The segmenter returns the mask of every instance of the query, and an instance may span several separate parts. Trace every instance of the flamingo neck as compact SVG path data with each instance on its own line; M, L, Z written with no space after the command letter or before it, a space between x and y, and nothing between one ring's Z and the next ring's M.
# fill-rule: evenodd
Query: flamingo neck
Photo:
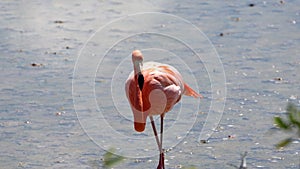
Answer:
M135 104L137 105L137 109L142 112L143 112L143 106L142 93L140 89L139 90L138 77L141 72L141 62L135 61L133 62L134 66L134 75L135 81L136 93L135 102L136 102Z
M136 76L135 74L135 85L136 89L135 92L134 103L135 111L133 112L134 114L134 126L135 130L139 132L143 132L145 130L146 120L147 116L144 111L144 106L143 102L142 91L141 91L137 82L138 73Z
M137 61L135 61L134 63L133 61L134 69L134 75L138 75L136 74L141 73L141 67L142 63Z

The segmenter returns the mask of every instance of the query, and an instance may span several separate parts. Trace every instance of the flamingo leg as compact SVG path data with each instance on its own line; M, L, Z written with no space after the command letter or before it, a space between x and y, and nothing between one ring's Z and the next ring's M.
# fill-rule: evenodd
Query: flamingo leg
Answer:
M160 130L161 128L160 133L160 151L161 149L160 153L164 152L163 151L162 147L163 133L163 117L165 116L161 115L161 126Z
M161 166L160 168L164 169L165 168L164 163L164 154L163 150L164 151L162 147L163 135L163 128L164 114L162 114L161 117L161 123L160 138L160 155L159 164L158 169L159 167L160 166Z
M149 116L149 117L151 121L151 125L153 129L154 134L158 147L160 154L159 163L157 169L164 169L164 157L163 153L162 146L161 142L160 142L158 137L156 128L155 123L153 119L153 116ZM162 133L162 127L161 129L161 135ZM162 135L161 138L162 140Z
M153 116L149 116L149 117L151 121L151 123L153 130L156 141L160 152L161 152L161 148L160 143L157 132L154 120L153 121Z

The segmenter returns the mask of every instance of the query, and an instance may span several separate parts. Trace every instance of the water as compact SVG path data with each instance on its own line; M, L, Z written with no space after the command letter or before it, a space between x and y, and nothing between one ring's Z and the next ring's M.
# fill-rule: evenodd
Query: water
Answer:
M247 164L249 168L298 168L300 161L300 147L298 141L281 151L275 150L274 145L288 135L270 129L273 127L272 117L277 115L284 116L285 107L288 101L299 105L299 48L300 34L298 0L282 2L255 2L253 7L248 6L251 2L220 1L198 2L168 2L132 1L127 3L119 1L90 1L86 2L76 1L54 1L44 2L7 1L1 2L0 23L1 88L0 145L0 168L102 168L101 159L107 147L98 146L103 132L95 129L99 124L97 112L93 111L94 102L89 102L89 96L76 100L89 106L77 107L88 122L93 125L88 128L93 133L86 133L81 127L74 108L72 93L72 81L74 68L78 55L89 37L101 27L126 15L146 11L163 12L186 19L204 32L218 51L225 71L227 92L224 111L220 124L210 139L209 144L198 144L197 140L208 113L213 93L205 65L207 60L200 61L195 57L184 60L192 69L193 77L187 68L181 63L182 59L178 58L174 61L166 59L177 54L193 56L190 51L183 48L175 48L178 41L160 36L160 44L150 43L156 36L141 35L136 39L127 39L118 44L112 51L113 56L104 60L106 67L100 66L91 74L87 71L85 79L91 76L96 78L83 84L82 94L89 93L95 84L98 104L102 112L114 112L117 108L110 104L110 74L115 71L115 66L120 65L118 72L124 74L115 77L126 78L132 67L126 66L126 59L117 55L140 46L147 48L153 47L153 54L163 52L167 56L154 58L163 62L178 66L189 83L196 87L195 76L200 91L205 97L200 103L198 116L193 120L192 128L187 136L180 131L174 131L177 138L171 134L165 137L164 146L172 149L166 153L166 163L168 168L180 168L180 166L194 166L201 168L232 168L229 164L240 165L240 154L248 151ZM146 27L154 21L146 19L144 25L130 25L130 20L116 26L106 38L100 39L95 38L88 44L91 49L89 56L100 57L104 55L102 51L105 45L113 42L135 28ZM121 119L118 114L104 116L118 132L139 138L152 138L150 125L145 133L137 134L132 129L131 114L126 111ZM157 156L142 158L128 158L114 168L154 168L157 164ZM176 29L168 27L172 22L160 23L164 18L160 18L158 29L166 30L170 33L190 39L197 43L199 38L190 37L184 30L190 30L186 27ZM166 129L170 129L176 113L182 105L192 103L185 97L182 104L178 105L166 118ZM142 154L156 149L154 140L140 150L142 152L129 152ZM212 53L208 51L209 44L202 44L197 51L204 57ZM117 106L125 109L128 104L121 93ZM177 49L172 52L157 50L158 47L173 48ZM183 107L182 111L197 111L192 106ZM92 60L85 65L87 70L97 62ZM172 143L179 140L175 147L168 147L168 143ZM121 153L124 147L115 147ZM150 49L145 51L148 55L152 54ZM177 125L185 126L184 120ZM75 98L80 95L73 91ZM129 57L128 51L125 56ZM110 139L114 140L113 134ZM95 119L90 121L90 117Z

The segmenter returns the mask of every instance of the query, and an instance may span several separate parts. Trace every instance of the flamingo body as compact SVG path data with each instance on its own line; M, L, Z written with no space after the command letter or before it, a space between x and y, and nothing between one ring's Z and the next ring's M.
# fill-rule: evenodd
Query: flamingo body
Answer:
M143 64L143 68L140 73L144 76L144 81L142 90L140 90L138 80L138 72L133 71L129 76L126 82L126 95L130 103L131 108L133 112L134 118L134 127L136 131L141 132L145 130L146 120L149 115L161 115L171 110L176 103L180 101L182 95L184 94L189 96L198 97L202 96L196 92L185 83L184 82L182 77L178 71L173 67L169 65L155 62L147 62ZM132 52L132 59L135 67L135 63L142 55L140 51L136 50Z

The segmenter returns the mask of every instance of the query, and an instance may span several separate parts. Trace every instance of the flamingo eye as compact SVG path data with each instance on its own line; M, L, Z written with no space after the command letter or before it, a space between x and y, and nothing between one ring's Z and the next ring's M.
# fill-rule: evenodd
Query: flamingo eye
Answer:
M138 84L141 91L142 91L144 83L144 77L142 73L139 73L138 76Z

